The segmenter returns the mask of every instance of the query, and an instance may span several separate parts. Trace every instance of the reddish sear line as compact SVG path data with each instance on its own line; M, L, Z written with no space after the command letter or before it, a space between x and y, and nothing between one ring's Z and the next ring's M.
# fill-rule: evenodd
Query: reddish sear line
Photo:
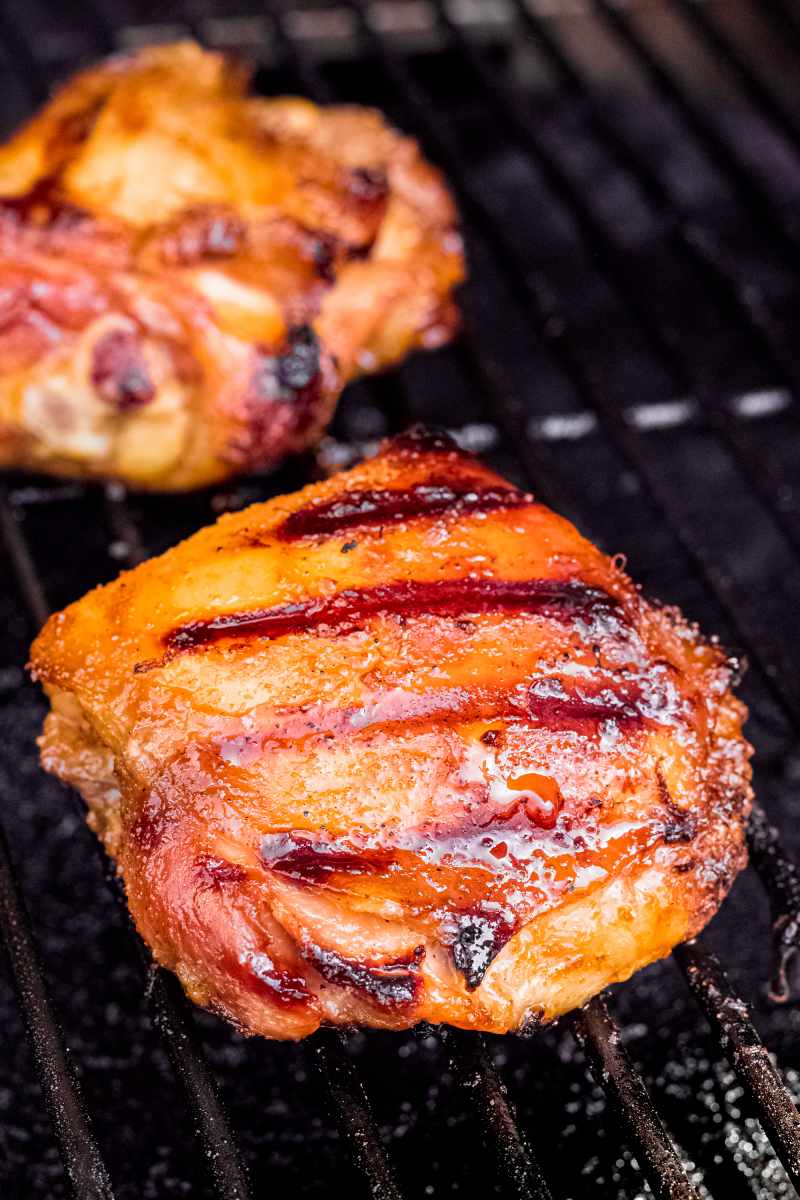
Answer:
M587 615L610 614L618 610L618 604L608 593L575 580L508 580L470 577L430 582L402 581L367 588L349 589L332 596L266 609L229 613L188 623L173 630L164 637L167 652L178 653L227 638L255 637L273 639L291 634L324 629L333 634L345 634L362 628L371 617L382 615L416 616L426 614L455 617L492 612L524 612L564 621Z
M419 1000L423 984L418 968L426 953L423 945L417 946L408 956L385 962L363 961L346 957L334 951L309 942L302 947L304 954L323 978L330 982L359 990L381 1007L393 1008L410 1006Z
M332 873L362 874L387 868L393 862L393 855L387 851L361 851L333 842L324 842L293 833L277 833L265 835L261 847L261 859L267 868L300 882L311 883L325 882Z
M342 494L325 503L302 508L289 515L277 528L276 535L280 540L289 541L318 536L334 536L346 530L396 524L413 518L437 516L448 512L478 514L504 509L518 508L532 503L532 496L509 487L481 487L468 484L430 483L415 485L406 489L352 491Z

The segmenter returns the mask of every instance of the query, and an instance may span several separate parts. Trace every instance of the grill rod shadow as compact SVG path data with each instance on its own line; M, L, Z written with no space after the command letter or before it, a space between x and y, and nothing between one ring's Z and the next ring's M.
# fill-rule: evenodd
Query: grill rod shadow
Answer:
M754 1103L761 1123L793 1184L800 1192L800 1115L778 1071L772 1063L750 1017L747 1006L734 992L720 963L708 949L693 941L676 948L673 953L690 987L748 1095Z
M780 39L790 38L794 43L796 49L800 50L800 15L791 9L791 2L787 4L784 0L750 0L751 4L771 25Z
M157 968L150 994L154 1021L163 1038L171 1061L187 1096L208 1156L217 1193L221 1200L248 1200L249 1190L243 1166L208 1067L188 1023L188 1016L177 1004L161 968ZM5 492L0 492L0 529L20 590L37 627L43 624L49 612L44 589L24 535L10 508ZM43 1066L36 1057L42 1080L48 1086L49 1070L45 1062ZM112 889L129 918L128 910L118 889ZM94 1194L86 1192L87 1200ZM0 861L0 872L5 864Z

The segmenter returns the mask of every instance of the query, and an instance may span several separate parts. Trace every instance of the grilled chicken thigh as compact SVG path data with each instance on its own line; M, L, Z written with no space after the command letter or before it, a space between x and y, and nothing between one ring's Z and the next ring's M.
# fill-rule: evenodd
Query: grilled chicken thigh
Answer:
M743 706L730 692L732 664L678 612L646 601L622 570L560 518L456 448L448 438L416 432L386 443L376 458L327 481L229 516L52 617L33 647L32 666L52 701L41 744L44 767L82 791L92 824L119 865L136 925L160 962L178 973L189 995L254 1034L297 1039L326 1022L404 1028L422 1019L499 1032L533 1029L664 954L709 921L744 861L743 831L752 798Z
M167 490L196 487L265 465L312 443L330 416L342 386L356 375L393 363L415 347L435 347L449 338L457 318L451 294L464 271L454 206L437 172L421 159L416 144L388 127L377 112L355 107L319 108L302 99L257 99L246 94L246 74L223 57L184 42L110 60L76 77L0 152L0 464L86 477L116 477L136 487Z

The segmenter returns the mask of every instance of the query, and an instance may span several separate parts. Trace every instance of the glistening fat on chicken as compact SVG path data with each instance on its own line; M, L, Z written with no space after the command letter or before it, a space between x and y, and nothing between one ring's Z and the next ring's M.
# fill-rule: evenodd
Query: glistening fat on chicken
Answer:
M661 956L709 921L745 860L744 829L751 802L749 748L741 733L745 710L730 690L734 665L675 610L648 602L621 569L560 518L442 438L417 432L386 443L377 457L335 478L229 516L52 617L33 646L31 666L52 701L41 744L43 765L84 794L91 823L120 867L135 923L159 962L176 971L190 996L249 1032L298 1039L325 1023L403 1028L424 1020L499 1032L532 1029Z

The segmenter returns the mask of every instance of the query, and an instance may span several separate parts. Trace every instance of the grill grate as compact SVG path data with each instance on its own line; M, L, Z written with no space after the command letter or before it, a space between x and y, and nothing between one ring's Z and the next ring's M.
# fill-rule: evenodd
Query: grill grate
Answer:
M335 61L312 35L320 18L285 8L217 20L205 4L165 9L151 27L146 3L111 8L96 0L83 8L81 24L49 31L49 62L34 32L47 27L48 10L0 11L7 66L24 105L41 101L54 68L153 36L232 34L281 81L324 102L347 94L354 61L379 102L446 168L464 211L473 260L464 337L458 347L427 364L410 364L396 377L354 387L336 428L361 441L418 416L455 423L428 387L416 389L425 372L468 383L480 429L497 424L496 456L602 543L608 536L584 489L574 484L570 437L536 438L535 428L580 429L601 462L623 464L634 489L643 539L658 539L675 561L675 574L696 581L696 602L748 653L754 668L747 688L766 749L794 743L800 726L800 687L786 635L793 593L778 596L770 610L743 600L743 582L719 564L717 531L707 529L677 481L662 467L663 447L652 430L696 437L725 463L735 488L753 495L776 562L795 572L800 551L800 514L789 461L776 454L777 430L763 437L698 359L684 332L652 295L642 253L633 254L622 230L594 202L566 144L555 138L529 85L540 77L507 59L520 38L556 83L557 105L571 105L593 137L594 149L635 192L663 242L688 271L694 291L758 366L762 387L785 389L781 420L795 421L800 364L786 316L787 301L752 276L751 255L782 259L793 272L800 263L800 245L791 201L743 154L743 142L686 84L651 36L650 18L673 17L735 83L736 99L794 153L799 145L794 111L727 31L724 8L688 0L623 8L594 0L592 21L644 76L651 93L723 183L721 204L701 209L677 198L662 172L628 133L569 41L570 20L522 0L482 12L467 4L354 4L327 11L326 30L346 30ZM112 1197L112 1189L47 992L9 856L0 842L0 924L70 1186L77 1198ZM534 203L566 224L570 255L583 263L641 359L661 379L666 400L636 407L588 334L573 280L546 246L533 265L523 258L513 217L464 147L476 106L492 119ZM791 1095L765 1051L751 1018L707 945L690 944L675 956L711 1026L715 1049L727 1057L793 1184L800 1184L800 1121ZM656 1197L709 1195L671 1140L602 997L575 1018L576 1031ZM450 1031L441 1037L456 1087L477 1115L497 1169L492 1179L496 1193L540 1199L565 1190L546 1165L545 1145L530 1146L486 1041ZM171 977L157 970L148 984L149 1009L162 1036L208 1158L206 1188L226 1200L249 1195L244 1168L185 1001ZM325 1083L332 1109L371 1196L385 1200L420 1191L392 1166L346 1039L328 1032L313 1039L307 1054ZM47 618L51 553L26 535L30 512L92 502L83 488L32 485L0 495L0 534L34 627ZM800 879L760 807L750 831L751 860L769 896L776 939L773 994L783 999L800 926ZM175 538L158 501L131 501L111 488L96 519L111 538L115 556L130 564ZM245 502L302 481L296 463L278 477L246 483L219 503ZM800 46L800 21L786 0L769 0L763 20ZM509 298L509 329L503 337L476 292L482 287ZM740 210L747 253L736 253L715 218L730 207ZM521 381L529 371L552 386L558 407L541 412ZM210 516L204 499L173 502L183 524L178 536ZM785 1189L723 1192L710 1165L704 1182L715 1194L783 1196ZM436 77L442 62L458 81L449 95ZM71 579L58 585L72 595L84 590ZM770 1188L771 1166L754 1186ZM134 1194L117 1163L122 1188Z

